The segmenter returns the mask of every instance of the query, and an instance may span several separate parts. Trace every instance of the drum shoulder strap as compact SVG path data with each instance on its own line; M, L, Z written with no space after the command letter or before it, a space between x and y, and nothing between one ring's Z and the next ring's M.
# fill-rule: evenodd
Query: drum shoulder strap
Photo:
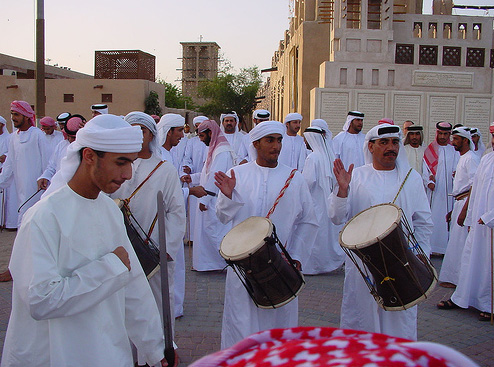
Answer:
M290 174L280 192L273 205L266 216L267 219L268 217L268 220L273 213L281 198L283 197L286 190L289 187L290 183L294 176L296 171L298 170L294 169L293 169Z
M392 202L394 204L397 199L407 180L412 170L412 168L410 168L400 187L397 193Z
M156 166L148 175L138 186L127 199L124 200L126 201L124 202L129 203L131 199L141 188L150 178L154 173L165 161L163 160L164 161L160 161Z

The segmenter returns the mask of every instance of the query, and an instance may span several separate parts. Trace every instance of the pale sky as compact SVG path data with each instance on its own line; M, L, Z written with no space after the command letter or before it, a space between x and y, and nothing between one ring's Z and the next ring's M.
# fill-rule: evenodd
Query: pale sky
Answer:
M181 41L194 42L202 35L204 41L215 41L221 46L220 52L237 69L256 65L262 69L271 67L271 58L289 23L289 0L103 0L45 0L45 29L46 45L45 56L51 65L67 66L73 70L94 75L94 50L130 50L137 49L156 55L156 75L169 82L173 82L180 77L180 72L175 70L181 67ZM35 0L3 0L0 15L0 53L31 60L35 60ZM456 0L457 4L494 4L494 0ZM424 13L431 13L431 0L424 0ZM486 13L478 10L474 15L481 15Z

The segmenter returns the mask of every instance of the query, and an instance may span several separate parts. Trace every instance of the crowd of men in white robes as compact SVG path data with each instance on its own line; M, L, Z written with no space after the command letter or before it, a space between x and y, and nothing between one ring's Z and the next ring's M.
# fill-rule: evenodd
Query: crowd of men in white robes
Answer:
M131 211L136 225L143 228L152 243L158 242L156 225L156 192L163 191L166 213L166 239L169 258L170 301L174 318L184 316L185 276L184 241L193 243L192 262L194 271L223 271L228 265L220 255L220 244L225 234L245 219L252 216L269 217L276 227L276 233L304 274L313 275L334 271L345 263L345 281L341 315L341 327L381 333L416 340L417 307L397 312L387 312L377 306L358 270L346 257L338 242L338 235L344 224L353 216L373 205L390 202L394 199L410 221L411 228L426 255L446 253L440 279L446 287L458 287L450 300L439 303L438 308L477 307L486 319L488 276L483 276L482 290L470 284L480 270L478 263L493 259L474 247L478 239L486 242L489 236L486 226L494 228L494 208L490 201L488 184L492 181L491 153L481 160L484 147L477 129L437 122L435 140L425 147L423 143L423 128L408 121L403 132L392 120L384 118L364 135L364 112L350 111L341 131L334 138L325 120L317 119L301 134L302 114L289 113L282 122L272 121L268 110L256 110L253 114L253 129L248 133L239 130L239 116L234 112L225 112L218 123L202 115L193 119L194 133L183 134L191 128L179 114L165 114L161 118L134 111L121 118L125 126L116 121L106 105L92 105L92 112L99 118L89 120L88 125L95 128L85 146L76 131L87 131L85 119L80 115L62 114L56 119L45 117L40 121L42 131L34 126L34 112L28 102L14 101L10 107L14 131L9 138L4 119L0 118L0 150L3 227L10 227L7 217L12 213L10 201L15 199L14 212L20 207L18 221L25 230L31 225L22 221L24 213L42 197L56 206L54 199L84 164L104 152L137 153L130 175L103 185L97 190L124 201ZM268 329L298 326L298 304L296 298L280 308L267 310L256 307L238 276L229 266L226 281L221 343L223 349L230 347L252 333ZM70 294L62 311L51 310L36 294L23 307L33 307L32 302L39 303L40 315L13 314L11 338L6 340L5 366L15 366L15 358L33 358L25 351L16 349L17 327L33 327L17 320L21 318L50 319L72 314ZM102 116L118 129L137 125L142 135L142 145L125 150L111 145L121 143L117 137L109 139L112 133L99 135ZM142 347L142 341L130 337L133 331L126 330L134 347L134 360L155 365L163 357ZM149 275L149 294L153 294L159 315L162 319L160 271ZM13 253L11 268L26 289L31 286L25 275L27 265ZM96 156L71 157L84 147L90 147ZM14 296L20 308L25 301L22 288ZM128 259L113 251L126 267ZM29 212L29 221L37 221L34 210ZM68 201L78 201L68 193L64 194ZM61 351L54 351L58 358L67 358ZM85 312L95 304L88 302ZM55 128L62 123L62 133ZM100 365L96 358L91 365ZM76 205L87 206L84 201Z

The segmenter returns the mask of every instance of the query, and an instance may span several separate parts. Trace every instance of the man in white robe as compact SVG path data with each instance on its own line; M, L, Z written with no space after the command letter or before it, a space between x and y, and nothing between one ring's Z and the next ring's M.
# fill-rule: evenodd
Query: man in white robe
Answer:
M51 156L48 164L42 175L37 179L38 189L46 190L47 189L52 178L60 168L62 159L65 157L68 146L75 141L77 131L84 126L86 121L81 115L74 115L68 119L66 123L64 123L63 132L65 139L60 142L56 147L55 150ZM44 197L43 193L42 197Z
M161 362L165 366L163 333L158 310L148 283L127 236L121 213L113 201L105 195L118 189L124 181L132 177L132 164L142 146L142 134L139 128L132 127L118 116L106 115L93 118L77 135L77 140L69 149L63 163L60 177L67 182L27 212L16 239L9 267L14 280L12 295L12 311L7 331L1 363L3 367L26 366L133 366L130 340L149 365Z
M483 156L477 170L473 183L468 205L468 210L465 225L470 228L462 256L458 284L450 300L441 302L436 306L441 309L464 308L473 307L481 311L479 317L480 321L487 321L491 319L492 296L491 292L492 280L491 268L493 260L492 252L494 220L494 153L491 152ZM494 128L490 127L490 131L494 145Z
M474 148L474 144L471 138L470 129L465 127L459 127L452 130L452 144L460 156L458 163L456 167L454 176L452 194L455 200L452 212L448 213L448 218L450 222L450 235L445 255L443 260L439 277L440 285L449 288L454 288L458 283L459 269L462 255L468 231L466 227L458 224L458 218L467 201L476 171L481 159L475 154Z
M18 218L17 211L18 207L17 202L17 194L13 180L10 186L0 191L0 202L1 212L0 216L1 220L0 225L3 228L11 229L13 230L17 228L18 222ZM7 157L10 138L10 134L6 127L6 120L0 115L0 173Z
M407 128L407 132L405 136L404 143L404 147L410 166L414 169L420 174L422 174L423 166L423 159L424 153L426 148L422 145L423 143L423 127L418 125L412 125Z
M55 120L49 116L46 116L40 119L41 130L45 133L44 137L47 145L47 154L51 157L56 147L64 138L64 137L61 131L57 130L57 124Z
M220 222L216 216L215 209L217 199L218 189L215 184L214 174L218 171L226 172L233 166L234 156L233 150L217 124L214 120L205 120L199 125L198 130L199 137L203 143L209 147L206 161L200 175L196 174L190 175L188 179L193 185L199 184L209 193L198 200L199 204L196 208L196 213L193 243L193 268L197 271L204 271L221 270L226 267L226 263L219 253L220 243L224 236L231 228L230 224L227 225Z
M319 226L313 248L309 258L306 264L302 264L303 273L312 275L330 272L339 268L344 262L345 255L338 241L338 237L341 227L333 224L328 215L327 199L333 191L337 184L333 172L333 164L335 157L332 147L332 134L324 120L316 119L311 122L311 127L305 130L304 136L312 150L306 160L302 174L308 185L314 204L315 211L318 221Z
M292 171L289 167L278 163L285 127L278 121L266 121L257 125L249 134L257 153L256 159L246 164L234 167L228 173L218 172L215 176L217 185L221 190L215 211L222 223L231 223L235 226L251 216L266 217L280 193ZM247 336L262 330L298 326L298 298L294 299L284 306L274 309L263 309L256 307L242 283L230 266L227 271L224 308L221 337L221 349L227 348L238 342ZM295 170L293 178L270 218L276 228L276 232L281 243L286 244L286 249L294 260L305 263L313 245L317 228L317 220L315 216L313 204L307 185L301 174Z
M343 224L360 212L374 205L392 202L399 192L395 204L401 208L410 225L416 239L425 253L429 253L429 239L432 227L430 210L425 194L420 175L410 168L401 144L402 135L399 127L395 125L381 124L371 129L366 136L365 152L366 164L353 170L353 165L346 171L341 160L336 159L334 172L339 186L330 196L330 216L334 224ZM344 328L374 332L415 340L417 339L417 306L401 311L386 311L378 306L356 266L347 255L345 263L345 276L341 314L340 328Z
M9 188L14 181L17 195L17 204L21 210L18 213L18 222L17 227L19 227L23 216L27 209L33 205L40 199L41 195L37 188L37 179L42 173L48 162L49 158L46 149L44 134L42 131L34 126L35 120L34 112L28 102L24 101L13 101L11 104L11 118L14 126L17 130L11 135L9 143L8 154L0 174L0 189ZM0 281L10 281L11 279L8 270L0 275Z
M445 254L449 236L449 229L446 220L446 214L452 210L454 200L451 194L453 183L453 173L457 165L459 155L450 143L450 138L452 127L450 123L444 122L438 122L436 125L436 138L426 149L424 153L422 176L428 199L429 200L432 214L432 219L434 226L430 241L432 254L444 255Z
M220 128L223 133L227 139L235 154L235 159L234 164L237 165L242 161L247 158L248 154L244 144L243 143L244 135L239 130L239 118L235 111L221 114L220 119Z
M303 118L301 114L297 113L289 113L285 118L284 122L286 127L286 133L283 138L283 143L279 158L279 162L299 171L302 173L308 153L303 137L297 134L300 130L301 124Z
M486 150L486 147L482 139L482 136L479 129L474 127L475 128L471 128L471 130L472 140L475 146L475 147L474 151L476 155L478 155L480 161L480 159Z
M333 140L334 151L337 158L341 159L345 167L348 168L352 163L356 168L364 164L364 156L362 151L362 147L366 136L362 133L364 114L358 111L350 111L347 116L347 119L343 127L343 129Z
M255 160L255 150L252 145L249 135L245 134L243 138L243 150L247 152L247 157L239 163L242 164L247 163L247 162ZM269 120L271 115L269 111L264 109L258 109L253 112L252 121L254 127L261 122Z
M138 154L138 158L134 161L132 169L132 178L122 184L121 188L111 195L112 198L126 199L130 197L128 204L133 216L139 225L134 224L135 227L144 229L146 233L140 233L142 238L150 237L155 245L159 246L158 224L153 225L157 211L157 192L162 190L165 210L166 249L173 261L168 262L168 274L170 293L170 303L172 310L172 320L173 322L174 296L175 261L179 252L183 250L183 238L185 231L185 209L180 182L176 168L169 162L161 162L161 154L156 136L157 132L156 125L152 117L142 112L135 111L126 115L124 119L133 126L139 126L143 133L143 147ZM162 312L161 272L157 271L149 280L150 285L160 312ZM134 191L144 182L139 191Z

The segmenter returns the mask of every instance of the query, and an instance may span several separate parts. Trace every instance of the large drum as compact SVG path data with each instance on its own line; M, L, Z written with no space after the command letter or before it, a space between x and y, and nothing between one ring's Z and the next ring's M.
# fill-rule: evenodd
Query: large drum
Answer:
M119 199L115 199L115 201L123 213L125 226L126 228L127 234L145 274L149 280L159 269L160 259L159 254L159 250L136 221L135 222L138 227L137 229L131 219L132 213L124 200Z
M296 269L296 265L284 248L276 235L274 226L270 220L264 217L250 217L230 230L223 239L220 246L220 254L238 275L255 304L260 308L270 309L280 307L288 303L296 297L305 283L303 276L300 271Z
M344 227L340 233L339 240L340 244L355 264L360 272L379 306L388 311L398 311L412 307L429 296L437 282L437 273L430 262L417 243L400 208L393 204L380 204L369 208L354 216ZM356 259L354 255L358 256L361 262ZM365 266L361 266L362 262Z

